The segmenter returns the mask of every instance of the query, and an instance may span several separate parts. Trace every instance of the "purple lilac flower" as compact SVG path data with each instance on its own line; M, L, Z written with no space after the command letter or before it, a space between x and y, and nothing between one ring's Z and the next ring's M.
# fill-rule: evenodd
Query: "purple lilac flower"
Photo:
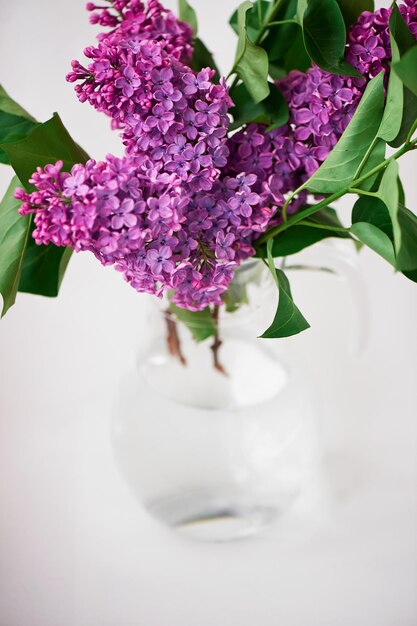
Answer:
M183 63L189 52L191 32L169 12L165 11L158 2L150 1L146 11L142 3L124 0L121 4L115 0L114 7L124 17L110 33L100 35L98 47L88 47L84 54L93 61L85 68L78 61L73 61L73 70L67 77L70 82L77 82L75 89L80 100L88 102L111 117L113 125L122 131L121 137L127 153L140 159L150 158L159 171L174 173L185 183L197 178L192 185L193 190L210 189L228 159L227 132L229 121L227 113L232 104L224 79L218 85L213 82L214 70L206 68L196 72ZM180 144L182 138L198 151L191 165L177 159L165 158L175 153L172 149ZM202 166L208 171L199 173ZM183 53L179 53L181 40ZM170 40L176 37L174 45Z
M146 9L142 0L107 0L109 7L103 8L91 2L87 3L87 10L93 12L90 18L91 23L112 28L123 28L124 32L130 36L126 38L125 45L126 49L136 53L143 39L161 41L165 43L167 51L170 55L185 62L190 61L192 54L192 48L191 44L192 34L190 26L186 23L179 21L172 12L164 8L158 0L148 0Z
M191 192L189 188L182 185L175 176L152 171L153 164L146 161L139 167L136 159L129 157L118 159L109 155L105 162L88 161L86 165L75 165L70 173L62 172L62 162L36 170L30 181L37 189L31 195L19 190L16 195L22 202L20 214L34 213L35 229L33 235L37 244L52 244L73 247L76 251L90 251L105 265L114 265L135 289L159 295L168 290L174 290L173 302L188 309L197 310L214 303L219 304L238 264L254 252L252 247L253 233L264 230L272 214L270 209L260 206L260 197L250 190L256 183L256 177L252 175L215 181L209 190Z
M346 128L356 109L368 81L382 71L388 72L391 58L389 27L390 10L382 9L373 13L363 12L349 32L346 51L346 59L362 74L363 78L335 76L322 70L315 65L305 73L294 71L277 83L289 105L290 116L287 125L267 133L260 124L251 124L232 136L228 143L230 155L225 171L232 176L255 173L258 179L252 190L260 195L262 205L282 207L288 195L304 183L317 169L326 158ZM417 0L404 0L400 10L417 39ZM303 191L290 205L289 212L295 212L307 197Z
M86 54L92 61L87 69L75 61L69 81L83 81L75 87L79 98L111 116L113 127L121 129L127 155L122 160L109 155L104 162L73 166L71 173L62 173L62 161L37 169L30 182L37 188L31 195L19 189L15 195L22 203L20 214L34 213L36 243L71 247L77 251L91 251L103 265L113 265L136 290L159 296L171 289L176 305L198 311L211 304L220 304L237 266L254 253L253 242L278 216L287 196L312 175L334 147L355 111L367 82L380 71L388 71L391 56L388 30L389 10L362 14L348 35L347 57L364 78L336 77L314 66L305 73L293 72L278 84L288 102L291 117L286 125L267 133L264 125L250 124L227 139L229 98L225 82L213 83L213 70L206 68L197 73L183 64L191 55L191 31L155 0L149 0L146 11L140 0L112 0L113 11L89 5L95 23L114 28L110 33L100 35L98 47L87 48ZM417 0L408 0L399 8L417 37ZM307 199L304 191L292 203L289 211L296 211Z
M136 88L140 86L141 82L139 78L132 67L126 65L121 71L122 75L117 78L115 82L115 87L122 90L122 95L129 99L134 93ZM96 68L97 63L93 64ZM100 73L101 76L101 70Z

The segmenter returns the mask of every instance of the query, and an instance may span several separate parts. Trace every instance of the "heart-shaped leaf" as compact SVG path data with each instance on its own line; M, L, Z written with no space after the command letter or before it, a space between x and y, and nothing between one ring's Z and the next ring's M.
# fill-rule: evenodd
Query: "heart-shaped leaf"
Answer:
M396 263L393 241L393 231L392 224L388 210L385 204L380 198L368 196L362 196L357 201L352 212L352 224L351 231L361 242L369 247L395 267Z
M401 80L395 71L390 71L385 107L381 125L378 134L380 138L387 142L392 141L397 137L400 131L403 117L404 101L404 92ZM400 60L400 52L394 36L396 18L395 13L391 15L390 24L390 38L392 54L392 62L395 63Z
M397 242L394 246L395 238L392 219L387 205L381 198L373 194L360 197L356 203L352 212L352 223L351 232L357 236L361 241L383 257L394 267L413 281L412 275L417 269L417 216L406 208L400 201L395 214L395 221L401 234L397 238ZM389 198L385 196L387 202L392 202Z
M269 267L272 275L277 285L279 293L278 307L273 321L271 325L261 336L261 338L282 338L295 335L311 327L294 303L289 282L284 272L275 268L272 252L272 240L268 240L267 245L267 254Z
M297 224L279 234L273 239L272 248L272 254L273 258L290 256L318 242L330 237L345 238L350 238L348 233L337 229L342 229L342 225L338 218L335 210L329 207L316 213L306 220L301 224ZM257 255L263 257L267 256L266 245L258 250Z
M362 243L366 245L386 260L395 268L395 254L392 242L386 234L371 223L363 222L359 222L351 226L351 231L360 241Z
M365 162L360 170L360 174L361 176L366 174L378 166L385 160L386 146L385 141L381 139L377 139L374 145L368 155ZM375 173L375 174L366 179L360 186L360 189L371 190L378 178L379 173Z
M31 216L20 216L18 213L20 202L14 198L15 189L21 185L18 179L15 176L12 180L4 197L0 204L0 292L3 298L3 303L2 316L6 313L9 308L14 304L20 280L24 259L26 247L29 239L31 228Z
M204 68L209 67L215 70L214 80L219 81L220 77L219 71L217 67L212 54L201 40L202 39L196 38L193 44L194 48L193 51L193 55L191 65L192 69L197 72Z
M43 124L38 124L25 139L15 142L1 145L8 155L14 169L25 188L30 191L34 188L27 182L38 166L43 166L61 159L64 163L63 169L68 172L74 164L86 162L88 155L74 142L57 114ZM57 295L67 265L72 252L69 248L57 247L51 244L47 246L38 246L30 236L25 247L25 252L21 269L18 291L26 292L53 297ZM18 219L25 221L26 217Z
M393 63L392 68L395 74L397 74L403 83L413 94L417 96L417 46L416 46L405 53L405 55L398 61Z
M374 192L362 191L359 193L381 200L387 208L392 225L393 235L395 250L398 251L401 246L401 230L398 218L399 195L398 180L398 164L395 160L391 160L383 173L378 190Z
M404 143L410 130L413 126L417 119L417 96L404 85L400 88L403 92L403 110L400 128L397 136L392 140L390 140L390 145L394 147L399 147ZM416 41L395 2L392 7L392 11L390 19L390 32L396 43L401 58L410 50L416 46ZM391 76L390 81L394 75L399 79L395 72L391 72ZM398 61L398 56L395 56L394 63Z
M19 117L21 117L33 122L36 123L36 120L22 107L8 95L4 88L0 84L0 111Z
M283 338L295 335L309 328L310 325L296 306L292 297L289 281L284 272L275 268L275 272L279 290L279 298L277 311L273 321L269 328L261 335L261 338L269 339L274 338Z
M64 163L63 170L68 172L75 163L84 163L88 160L88 156L82 148L76 144L61 121L59 115L55 113L53 117L45 123L37 125L26 138L19 141L0 145L9 157L13 168L27 191L34 188L27 182L38 166L42 167L60 160Z
M29 238L25 253L24 261L18 291L22 292L51 297L57 297L69 261L72 254L72 248L58 247L52 244L44 245L37 245L33 238Z
M401 13L396 3L394 1L391 8L391 14L389 23L390 33L394 38L399 49L400 56L403 56L407 51L416 46L416 40L411 32L407 23Z
M36 125L36 121L16 102L10 97L0 84L0 144L19 140L25 137ZM10 165L10 161L6 153L0 149L0 162Z
M181 21L188 23L192 30L195 37L198 31L198 23L196 13L195 11L187 1L188 0L178 0L179 17Z
M347 29L348 28L355 23L360 14L365 11L374 12L374 0L337 0L339 6Z
M247 0L238 7L238 42L234 66L234 70L246 86L254 102L257 103L266 98L269 94L268 76L269 68L268 55L264 49L254 44L248 37L246 22L248 12L253 10L253 4Z
M7 113L0 110L0 144L17 141L27 136L31 130L35 127L35 123L25 118ZM10 164L9 158L4 150L0 149L0 162L6 164Z
M262 16L266 16L270 8L270 2L267 0L256 0L253 4L253 10L247 14L246 25L247 33L251 40L255 41L263 24L259 23L259 9ZM232 15L229 21L229 23L235 33L239 34L238 17L238 8Z
M270 83L270 94L266 99L259 103L255 103L251 98L245 85L242 83L230 92L235 106L229 111L233 115L234 120L229 127L230 131L238 128L245 124L254 122L267 125L269 130L283 125L288 121L289 113L287 104L279 89L272 83Z
M169 306L169 310L174 314L179 321L186 325L196 342L202 341L216 334L217 328L209 307L201 311L192 311L181 308L172 303Z
M305 47L311 59L324 70L334 74L360 77L359 73L345 60L346 34L345 22L337 0L309 0L302 18L302 24Z
M404 272L406 271L417 270L417 216L400 203L398 211L398 220L401 231L401 244L397 254L397 269Z

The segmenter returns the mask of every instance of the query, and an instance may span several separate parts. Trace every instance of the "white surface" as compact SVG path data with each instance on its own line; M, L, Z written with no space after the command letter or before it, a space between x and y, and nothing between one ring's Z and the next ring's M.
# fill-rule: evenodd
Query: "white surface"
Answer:
M294 277L294 294L314 329L291 340L290 345L303 358L305 370L312 376L322 405L321 420L329 493L327 505L316 515L289 518L260 539L228 545L191 544L163 529L146 517L125 485L114 462L109 435L109 407L121 372L131 367L141 341L144 298L134 293L111 268L104 270L86 254L72 260L58 301L19 295L17 305L0 324L0 626L286 626L415 626L417 622L417 524L416 315L417 291L414 284L397 275L380 259L368 252L360 254L360 266L369 295L372 320L368 350L359 361L346 357L346 332L349 322L336 321L349 307L345 288L331 277L313 275ZM107 120L76 101L72 88L63 81L71 58L80 58L82 48L93 40L94 29L88 26L82 1L18 0L2 4L0 29L1 81L9 92L39 119L46 119L57 109L76 138L96 157L119 150L117 137L109 132ZM202 34L212 48L216 47L226 69L233 54L232 35L225 24L235 2L193 0L202 17ZM416 210L415 161L407 159L409 207ZM11 174L2 167L0 183L3 191Z

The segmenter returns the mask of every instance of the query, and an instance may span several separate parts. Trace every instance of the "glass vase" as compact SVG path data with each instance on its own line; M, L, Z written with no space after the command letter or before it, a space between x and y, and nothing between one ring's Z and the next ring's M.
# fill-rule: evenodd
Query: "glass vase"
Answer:
M136 372L125 380L115 410L113 428L113 440L118 464L133 491L149 512L161 522L195 538L213 540L234 539L254 533L272 523L286 511L314 478L318 464L317 441L313 406L307 385L293 372L291 364L285 356L285 342L258 339L273 318L277 301L276 287L269 272L261 262L257 260L245 263L237 272L233 286L239 305L236 311L228 312L221 306L218 321L219 335L196 342L194 329L175 322L165 303L150 308L146 346L142 349Z

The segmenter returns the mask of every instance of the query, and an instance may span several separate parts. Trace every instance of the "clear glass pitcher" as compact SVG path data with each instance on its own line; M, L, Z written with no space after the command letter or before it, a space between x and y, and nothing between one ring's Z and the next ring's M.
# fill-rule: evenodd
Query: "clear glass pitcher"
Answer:
M266 340L258 338L273 319L277 302L277 290L269 271L260 260L251 260L242 265L236 274L235 287L244 294L244 302L234 313L227 313L222 306L219 317L219 336L196 343L189 328L178 322L173 338L172 320L164 305L155 304L150 308L146 346L142 347L137 370L124 380L114 411L113 440L118 465L134 493L152 515L165 524L195 538L214 540L234 539L257 532L283 515L302 492L317 479L320 458L314 407L308 381L303 379L286 353L286 340ZM350 256L330 246L321 250L320 263L350 284L353 301L362 301L359 275ZM362 322L353 333L356 345L362 342Z

